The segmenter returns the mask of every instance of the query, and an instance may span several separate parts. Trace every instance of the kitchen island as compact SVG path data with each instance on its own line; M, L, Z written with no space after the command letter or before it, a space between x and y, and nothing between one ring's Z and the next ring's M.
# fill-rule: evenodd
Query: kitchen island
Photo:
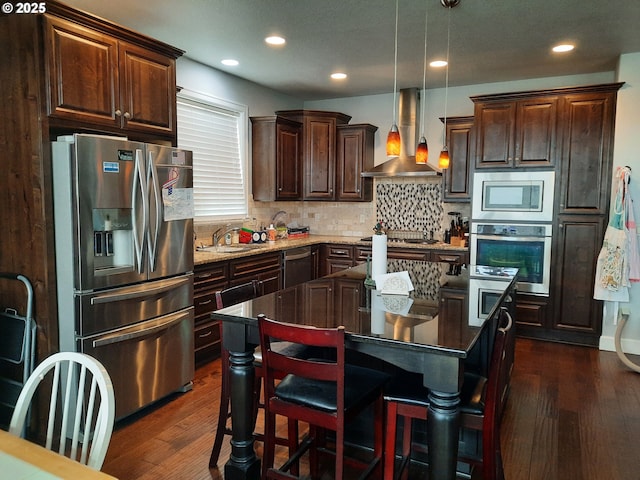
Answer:
M380 295L379 291L365 286L366 266L362 265L214 312L211 318L222 321L224 346L230 353L230 378L232 397L232 454L225 467L225 479L251 479L260 477L260 460L256 457L253 445L252 396L254 376L253 351L259 343L257 320L258 313L280 321L327 327L345 326L347 334L347 348L421 375L430 393L428 433L430 478L450 480L455 479L459 429L460 390L466 361L471 361L483 370L487 367L499 310L503 306L513 312L516 272L505 269L489 269L474 266L464 269L460 275L448 275L449 264L404 260L388 260L388 272L407 272L414 288L410 295Z

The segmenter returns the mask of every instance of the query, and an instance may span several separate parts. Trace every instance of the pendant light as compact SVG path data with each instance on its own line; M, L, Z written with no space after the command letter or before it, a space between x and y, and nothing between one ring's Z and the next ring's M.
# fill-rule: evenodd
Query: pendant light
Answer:
M427 25L428 19L427 14L427 10L425 7L425 24L424 47L423 85L422 90L421 115L420 124L422 128L422 135L417 146L415 160L416 164L426 164L428 160L428 146L424 132L425 130L425 120L424 122L425 115L426 93L426 78L427 56Z
M393 102L393 123L387 138L386 149L387 156L391 158L400 156L400 136L396 121L396 104L397 82L397 60L398 38L398 0L396 0L395 22L394 61L394 79Z
M448 9L447 43L447 52L446 59L447 63L446 67L445 84L445 98L444 119L443 142L443 147L440 153L438 164L439 168L444 169L449 168L450 159L446 139L447 113L448 93L449 71L450 32L450 25L451 21L450 16L451 9L459 3L459 0L441 0L441 4Z

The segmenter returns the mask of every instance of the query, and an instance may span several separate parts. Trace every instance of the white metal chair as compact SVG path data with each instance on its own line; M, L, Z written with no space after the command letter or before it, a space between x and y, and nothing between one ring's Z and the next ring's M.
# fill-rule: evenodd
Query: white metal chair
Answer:
M51 373L52 378L50 382L46 382L43 387L51 385L51 391L47 423L45 448L55 450L54 441L59 441L58 453L84 464L96 470L100 470L105 458L113 429L115 414L115 401L112 383L108 373L101 363L89 355L73 352L61 352L51 355L36 367L26 382L19 396L9 427L9 432L17 436L21 436L29 408L34 395L43 380ZM67 439L72 440L67 447Z

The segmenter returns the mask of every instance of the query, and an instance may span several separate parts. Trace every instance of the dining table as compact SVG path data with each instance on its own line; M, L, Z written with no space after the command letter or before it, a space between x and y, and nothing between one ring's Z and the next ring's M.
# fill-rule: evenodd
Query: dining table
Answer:
M62 479L103 480L116 480L115 477L94 469L43 447L35 443L9 433L0 429L0 477L15 480L47 480Z
M430 478L441 480L456 479L460 416L460 394L466 365L471 364L486 372L501 307L514 309L517 269L467 265L454 269L447 263L399 259L388 259L386 274L371 277L366 263L212 312L212 318L221 322L223 346L229 353L229 372L232 431L231 454L224 468L225 480L260 479L260 460L254 450L254 433L253 396L255 375L254 350L259 344L257 315L262 314L277 321L321 327L345 327L345 347L350 351L379 360L422 377L422 384L428 389L427 455Z

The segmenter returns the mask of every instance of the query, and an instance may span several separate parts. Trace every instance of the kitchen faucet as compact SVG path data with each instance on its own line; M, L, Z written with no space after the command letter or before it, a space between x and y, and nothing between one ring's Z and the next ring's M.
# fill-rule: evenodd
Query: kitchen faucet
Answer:
M227 224L227 225L221 227L214 231L212 235L212 242L213 246L218 246L220 239L225 237L228 233L232 232L234 229L231 224Z

